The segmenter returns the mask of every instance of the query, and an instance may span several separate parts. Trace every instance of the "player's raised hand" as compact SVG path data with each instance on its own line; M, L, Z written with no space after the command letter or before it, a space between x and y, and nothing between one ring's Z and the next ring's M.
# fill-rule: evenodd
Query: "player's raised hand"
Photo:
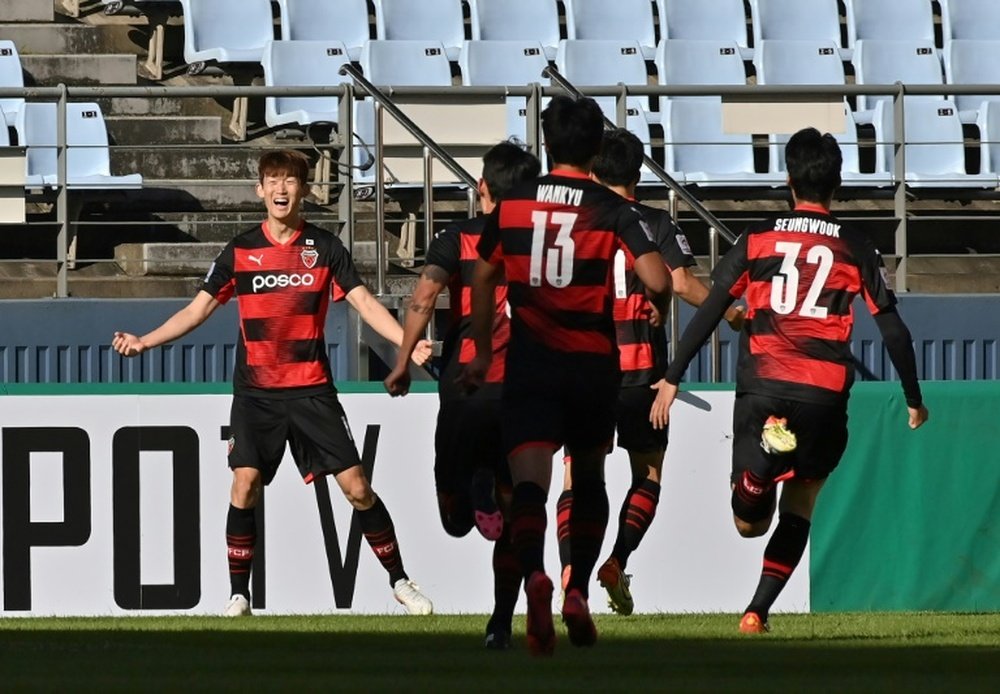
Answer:
M463 387L465 391L471 393L483 386L490 363L491 359L483 357L477 355L463 367L456 379L456 383Z
M726 321L734 332L741 332L745 320L746 308L742 304L731 308L730 312L727 313Z
M419 366L423 366L432 355L433 347L433 343L431 340L423 339L418 341L411 355L411 358L414 363Z
M908 407L908 424L911 429L916 429L923 425L929 418L929 412L925 406L923 405L917 408Z
M392 397L405 396L409 391L411 383L411 378L407 366L401 366L397 365L385 379L383 383L386 390Z
M653 404L651 407L649 419L654 429L660 430L665 428L669 422L669 411L678 391L678 387L669 383L665 379L661 379L649 387L657 392Z
M132 334L121 332L115 332L112 343L112 347L120 354L126 357L131 357L139 355L146 350L146 345L136 336Z

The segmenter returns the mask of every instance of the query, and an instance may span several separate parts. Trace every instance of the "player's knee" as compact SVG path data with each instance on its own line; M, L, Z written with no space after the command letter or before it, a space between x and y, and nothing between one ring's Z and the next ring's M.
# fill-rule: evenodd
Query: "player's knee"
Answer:
M246 509L255 507L259 499L261 486L260 475L246 474L238 471L234 473L231 489L231 503L238 508Z
M732 493L731 504L738 532L745 537L754 537L766 531L769 521L775 510L777 494L774 482L762 480L747 469L734 485ZM762 532L754 534L754 529L758 527L762 521L768 521ZM741 524L745 529L748 535L741 528Z
M438 506L442 527L449 536L456 537L464 537L469 533L474 525L474 521L471 508L464 508L465 505L459 503L453 495L438 493Z
M739 517L734 514L734 524L737 531L742 538L754 538L762 536L766 534L770 525L770 517L760 521L754 522L748 522Z
M375 495L368 483L358 482L341 489L343 494L352 507L360 511L366 510L372 507L375 502Z

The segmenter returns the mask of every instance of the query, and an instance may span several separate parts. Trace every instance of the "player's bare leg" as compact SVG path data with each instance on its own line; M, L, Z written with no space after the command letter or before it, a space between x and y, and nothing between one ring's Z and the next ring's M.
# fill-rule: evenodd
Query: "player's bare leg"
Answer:
M251 569L256 541L256 526L255 509L260 497L262 486L261 471L248 467L239 467L233 469L229 508L226 525L226 538L231 590L231 596L224 610L224 616L247 616L251 614L249 585Z
M392 519L382 500L374 493L361 465L355 465L336 474L335 478L343 493L356 512L365 538L388 575L396 600L404 606L408 613L424 615L432 613L433 607L431 602L409 578L405 572Z
M527 600L527 640L529 649L533 655L550 655L554 652L555 638L551 606L553 583L544 570L544 541L547 519L545 506L552 473L552 449L544 446L529 446L515 451L508 457L514 486L511 505L511 539L520 561L524 577Z

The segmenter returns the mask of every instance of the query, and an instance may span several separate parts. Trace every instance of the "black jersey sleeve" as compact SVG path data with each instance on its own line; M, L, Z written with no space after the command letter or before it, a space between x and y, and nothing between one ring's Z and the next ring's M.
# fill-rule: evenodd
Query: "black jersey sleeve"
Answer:
M201 286L201 290L207 292L219 303L224 304L230 300L234 294L236 286L235 277L235 256L234 243L230 241L211 265Z
M358 286L362 286L363 282L355 266L348 250L339 239L335 239L331 253L330 266L333 283L345 296ZM333 291L334 296L338 296L337 292Z
M502 251L500 245L500 240L499 217L501 207L504 203L500 202L486 218L483 230L477 245L477 251L480 257L490 263L495 264L499 262L502 256Z
M696 266L696 262L685 235L669 215L665 213L660 216L659 224L655 230L655 239L665 262L671 271L682 268Z
M426 254L426 265L433 265L441 268L450 276L460 272L461 240L460 229L458 225L450 225L438 234L431 242Z
M894 306L875 314L875 322L880 332L891 360L900 378L906 402L909 407L918 408L922 403L922 395L916 371L916 360L913 348L911 334Z
M622 243L636 259L648 253L660 253L659 249L655 242L654 232L652 228L638 209L628 204L622 204L619 208L614 228Z
M892 308L897 304L897 300L889 285L888 273L882 257L868 236L855 233L850 240L860 272L862 283L862 296L873 315L883 312Z

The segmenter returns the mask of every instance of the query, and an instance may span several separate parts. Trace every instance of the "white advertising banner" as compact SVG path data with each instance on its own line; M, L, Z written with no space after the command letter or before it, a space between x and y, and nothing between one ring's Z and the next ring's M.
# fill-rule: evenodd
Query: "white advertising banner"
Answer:
M186 614L219 614L230 594L224 532L231 477L225 461L230 396L219 395L0 396L0 539L0 613L4 616ZM732 527L728 485L733 392L695 390L674 408L660 504L653 526L628 565L637 612L741 612L756 586L766 539L742 540ZM439 524L432 470L437 395L416 393L397 400L381 394L341 394L351 427L366 464L373 464L372 483L393 516L407 573L433 601L437 613L490 613L492 606L491 546L474 531L461 540L447 536ZM263 543L258 545L253 586L255 611L262 614L402 612L392 596L387 577L352 520L352 510L333 482L305 485L288 455L266 492ZM630 479L625 452L616 449L606 463L611 516L602 562L613 543L618 513ZM808 552L774 609L809 611ZM549 575L559 578L555 536L555 505L563 467L556 461L550 503L546 564ZM603 592L594 579L591 602L595 611L605 611Z

